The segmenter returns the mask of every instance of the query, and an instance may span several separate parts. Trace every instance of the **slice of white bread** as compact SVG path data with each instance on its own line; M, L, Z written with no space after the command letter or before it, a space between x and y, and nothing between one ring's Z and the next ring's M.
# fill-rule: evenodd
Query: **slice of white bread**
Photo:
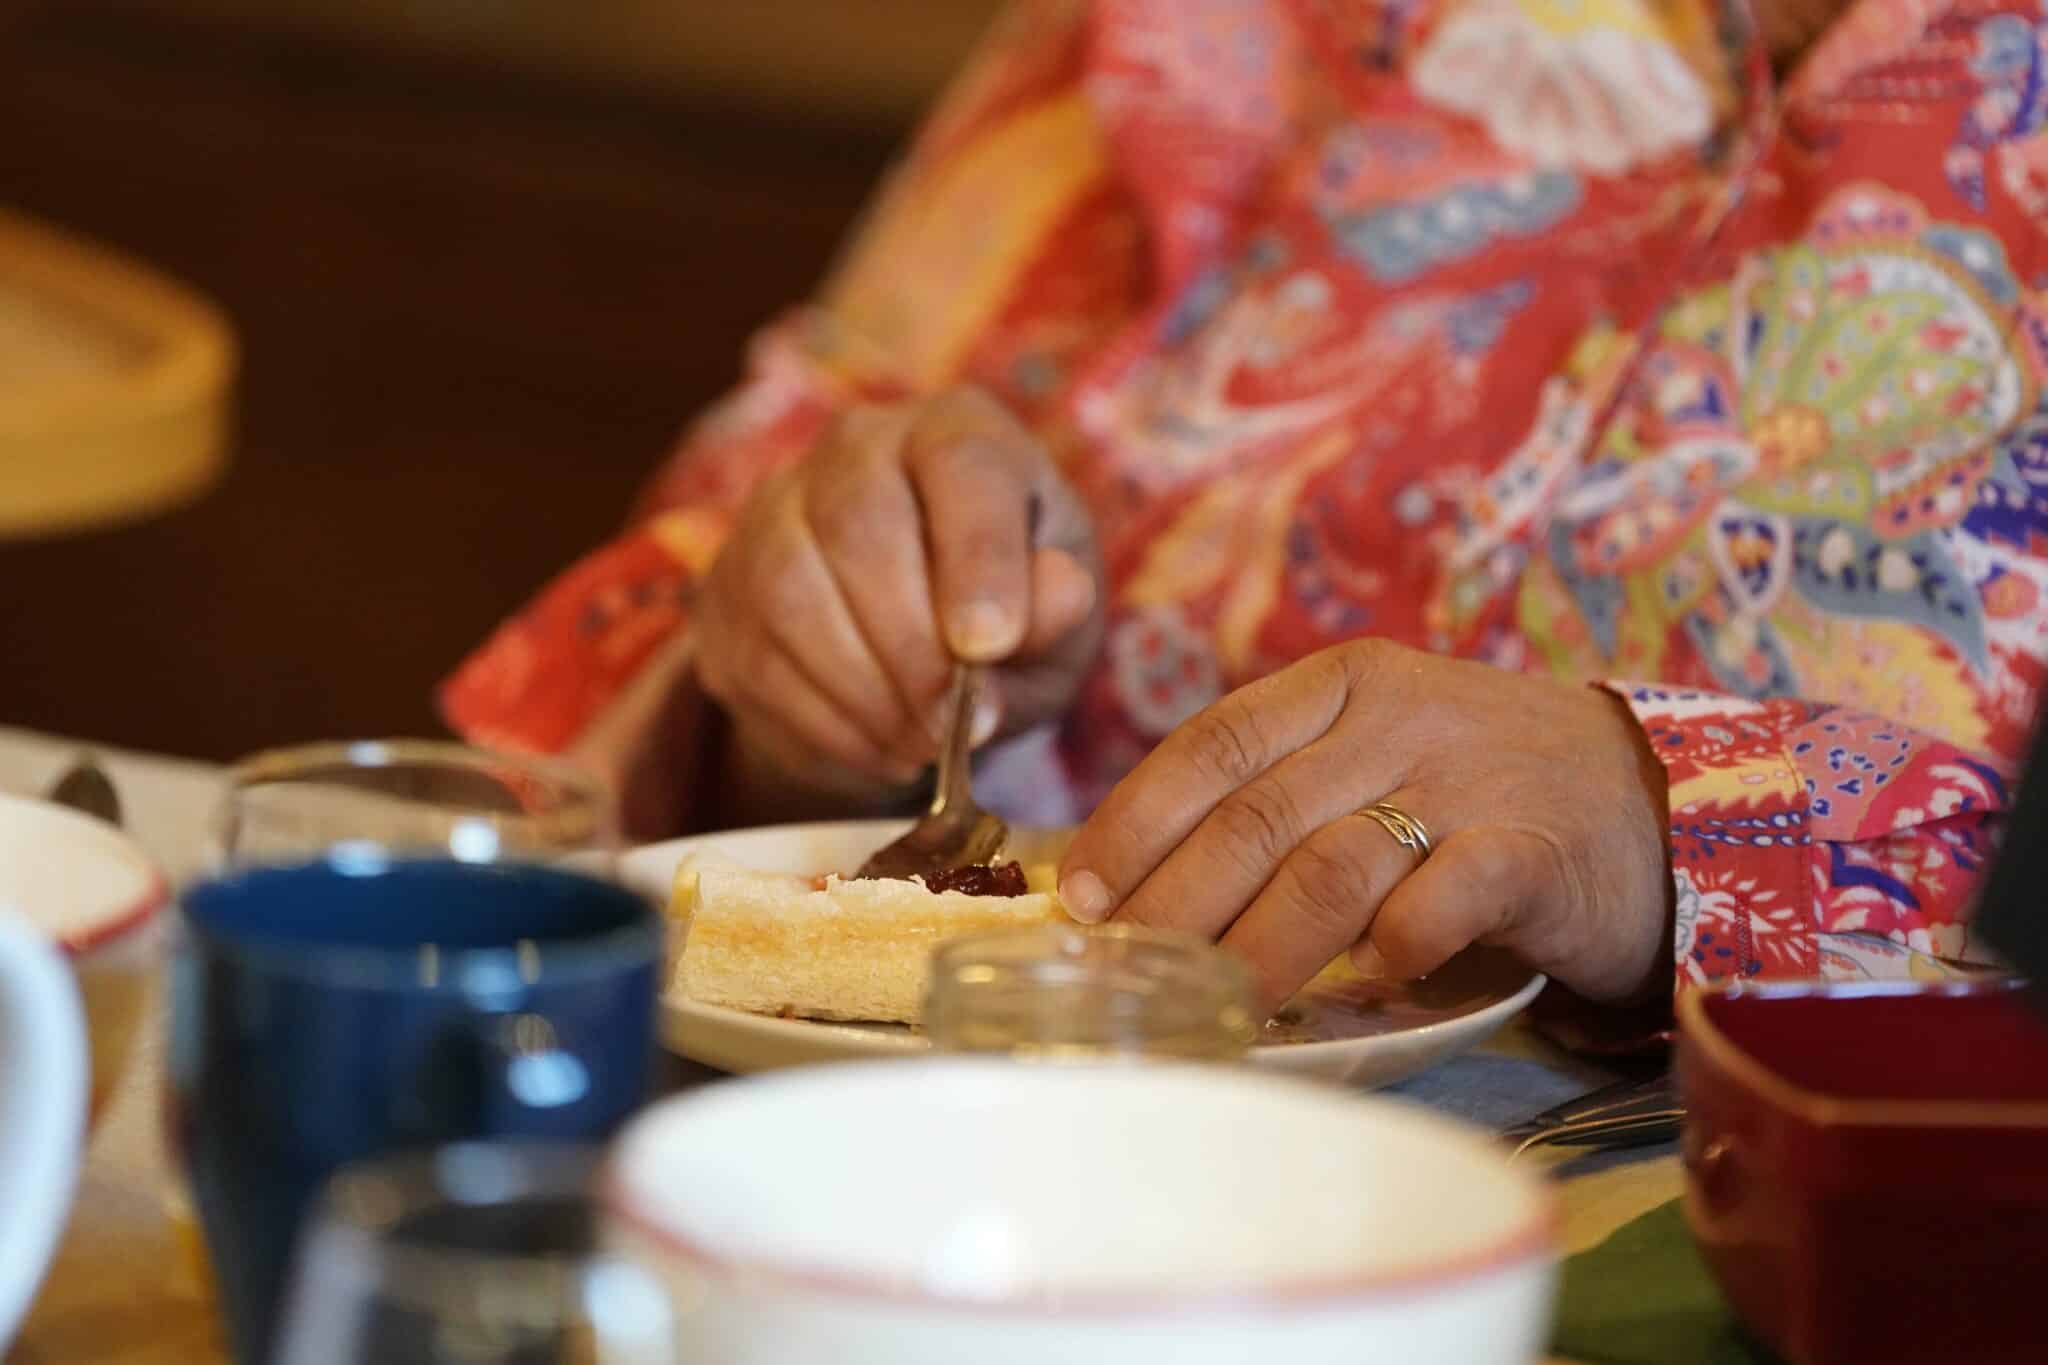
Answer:
M956 936L1067 920L1056 896L1046 889L1052 868L1027 871L1031 892L1017 897L979 896L956 892L933 893L919 881L819 879L754 871L714 855L689 856L678 868L670 908L682 935L671 987L698 1001L757 1013L839 1020L915 1023L919 1020L931 953L939 944Z

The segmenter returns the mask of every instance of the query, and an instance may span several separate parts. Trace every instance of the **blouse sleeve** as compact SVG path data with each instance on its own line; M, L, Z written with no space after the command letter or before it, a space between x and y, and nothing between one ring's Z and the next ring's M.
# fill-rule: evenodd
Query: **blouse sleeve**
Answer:
M1083 12L1078 0L1018 0L993 29L918 135L816 302L786 313L754 339L740 384L694 424L651 482L627 530L568 569L490 636L442 685L438 701L453 729L478 742L515 750L553 752L569 746L637 674L688 630L692 597L746 498L766 477L802 457L837 414L851 403L904 397L976 372L989 336L1046 323L1026 315L1023 300L1040 294L1082 310L1113 289L1098 277L1123 269L1112 248L1060 252L1065 290L1039 290L1049 243L1062 235L1106 243L1117 210L1082 88Z
M1834 979L1932 977L1954 974L1954 963L1991 960L1969 922L1974 894L2007 810L2013 775L2009 763L1855 709L1790 699L1757 701L1655 684L1607 684L1630 706L1667 771L1676 913L1675 964L1679 988L1746 976L1820 976Z

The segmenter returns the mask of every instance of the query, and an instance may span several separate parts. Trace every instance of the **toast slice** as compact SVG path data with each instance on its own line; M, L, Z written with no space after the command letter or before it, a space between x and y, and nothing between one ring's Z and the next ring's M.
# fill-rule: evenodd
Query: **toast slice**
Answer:
M1052 869L1026 871L1032 890L1015 898L930 891L919 881L821 879L754 871L710 854L687 857L677 871L670 908L683 937L671 987L697 1001L758 1013L846 1021L919 1022L932 949L946 940L963 935L1067 920L1056 896L1046 889Z

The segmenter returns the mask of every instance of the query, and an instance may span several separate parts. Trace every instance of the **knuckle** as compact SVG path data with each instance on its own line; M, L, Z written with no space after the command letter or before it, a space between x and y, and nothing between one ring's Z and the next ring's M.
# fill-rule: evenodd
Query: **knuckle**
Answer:
M1565 908L1565 923L1591 924L1594 898L1592 890L1596 877L1565 841L1549 831L1526 830L1527 837L1513 841L1519 850L1518 869L1522 885L1531 891L1523 899L1523 905L1551 904ZM1549 888L1547 896L1535 888Z
M1224 846L1249 870L1262 876L1301 842L1304 834L1297 804L1280 784L1267 778L1251 781L1216 808L1214 816Z
M817 606L815 585L807 580L812 576L805 571L807 532L795 516L786 514L775 521L748 564L748 597L751 607L770 621L781 623L805 619L815 613Z
M1404 964L1430 955L1430 946L1426 941L1426 930L1420 921L1425 917L1412 914L1383 914L1374 917L1369 926L1369 938L1372 943L1389 962Z
M1233 789L1240 787L1261 772L1265 765L1263 746L1254 709L1232 704L1227 700L1198 714L1189 724L1186 741L1192 760L1205 772L1223 780Z
M913 459L937 470L970 470L983 476L1015 469L1039 448L1036 440L996 398L978 387L963 385L948 390L930 400L917 415L909 442Z
M977 517L953 522L941 522L932 535L935 547L946 556L950 571L948 588L977 587L990 592L1022 591L1028 568L1028 546L1021 521L1012 527L990 518Z
M823 439L813 451L814 462L820 465L830 465L869 458L878 450L891 445L890 434L901 422L900 409L894 405L870 402L857 402L848 406L832 419Z
M814 539L827 558L835 562L856 563L873 559L876 542L892 534L893 511L868 479L854 477L849 471L841 471L809 482L804 493L802 511Z
M753 596L756 606L770 618L785 627L802 621L812 614L816 605L814 595L786 559L765 565L756 576Z
M1534 893L1535 881L1549 870L1540 841L1519 838L1500 830L1476 830L1452 838L1438 851L1435 874L1445 900L1465 908L1467 918L1493 926L1489 932L1512 936L1517 929L1523 908ZM1422 939L1424 924L1411 924L1412 937Z
M1155 834L1138 816L1125 794L1113 789L1110 799L1105 801L1088 820L1062 860L1065 867L1085 867L1099 877L1120 901L1134 890L1133 851L1149 847Z
M1379 637L1368 637L1344 643L1315 657L1311 662L1322 661L1347 688L1352 691L1373 686L1390 675L1395 659L1401 651L1401 647Z
M934 706L942 701L951 682L952 660L927 623L930 619L928 610L920 615L907 614L877 625L875 639L889 675L900 689L906 701L915 706Z
M943 425L964 427L1009 426L1012 422L1009 412L986 388L974 383L955 383L935 395L926 407L929 420Z
M958 481L972 481L984 498L994 501L1003 488L1013 463L1008 446L997 437L984 431L955 432L932 441L926 447L924 464L928 474L945 481L949 486Z
M1104 817L1090 821L1090 828L1099 831L1099 837L1090 852L1093 860L1086 864L1098 873L1114 889L1129 890L1122 872L1126 864L1124 851L1146 846L1146 828L1128 802L1104 812Z
M1525 881L1531 870L1531 859L1540 842L1496 836L1471 839L1462 845L1463 856L1456 860L1455 867L1464 890L1475 895L1483 895Z
M905 627L900 636L879 640L878 647L884 654L889 675L909 708L917 717L927 714L944 703L951 680L951 659L926 631Z
M1363 918L1360 912L1367 895L1369 877L1346 841L1333 834L1320 834L1304 841L1286 861L1296 910L1316 930L1332 934L1347 933Z

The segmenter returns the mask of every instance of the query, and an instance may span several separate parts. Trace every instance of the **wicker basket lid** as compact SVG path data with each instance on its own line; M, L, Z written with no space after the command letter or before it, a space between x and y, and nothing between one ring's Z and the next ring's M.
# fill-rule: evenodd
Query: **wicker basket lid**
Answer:
M199 296L138 264L0 209L0 537L39 535L147 516L199 494L218 476L226 456L229 394L235 362L231 331L217 310Z

